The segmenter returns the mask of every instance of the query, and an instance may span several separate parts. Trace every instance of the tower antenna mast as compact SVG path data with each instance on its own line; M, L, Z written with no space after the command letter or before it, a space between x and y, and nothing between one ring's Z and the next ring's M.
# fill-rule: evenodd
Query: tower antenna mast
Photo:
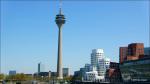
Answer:
M59 11L61 15L62 13L62 0L59 0L59 7L60 11Z

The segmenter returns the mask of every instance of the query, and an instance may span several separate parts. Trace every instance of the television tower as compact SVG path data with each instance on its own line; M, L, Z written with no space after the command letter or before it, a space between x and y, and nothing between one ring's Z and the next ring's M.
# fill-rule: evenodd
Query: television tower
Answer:
M59 10L59 14L56 15L56 17L55 21L59 29L58 40L58 53L57 66L57 79L63 79L63 75L62 66L62 27L64 23L65 25L65 17L62 13L62 8L61 7L62 3L61 0L59 0L59 6L60 6Z

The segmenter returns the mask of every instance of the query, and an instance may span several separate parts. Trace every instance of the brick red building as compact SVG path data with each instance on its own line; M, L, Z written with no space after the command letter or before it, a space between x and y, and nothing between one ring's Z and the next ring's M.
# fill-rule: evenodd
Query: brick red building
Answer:
M123 63L123 60L124 62L127 58L128 47L120 47L119 50L119 62L122 63Z
M144 44L142 43L131 43L133 44L129 44L128 47L128 51L127 60L136 60L143 57L144 55Z
M119 52L119 62L122 63L127 60L136 60L144 57L144 44L142 43L132 43L127 46L129 47L120 47Z
M110 82L121 82L122 80L121 73L119 67L119 63L114 62L110 62L110 67L106 72L106 80Z

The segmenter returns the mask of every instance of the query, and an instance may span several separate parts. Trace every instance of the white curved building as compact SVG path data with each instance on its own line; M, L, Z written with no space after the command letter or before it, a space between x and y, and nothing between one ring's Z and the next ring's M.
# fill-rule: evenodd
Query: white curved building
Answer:
M97 66L99 60L104 58L104 53L103 49L93 49L91 55L91 65L96 66Z
M101 79L100 76L99 77L97 71L89 71L91 72L86 72L86 76L85 80L93 82Z
M106 69L109 69L110 63L110 59L109 58L105 58L105 63Z
M97 77L101 79L99 80L104 80L105 78L106 69L109 69L110 61L110 59L106 58L105 60L104 50L102 49L93 49L91 55L91 66L96 67L96 71L98 72L98 76L100 77Z

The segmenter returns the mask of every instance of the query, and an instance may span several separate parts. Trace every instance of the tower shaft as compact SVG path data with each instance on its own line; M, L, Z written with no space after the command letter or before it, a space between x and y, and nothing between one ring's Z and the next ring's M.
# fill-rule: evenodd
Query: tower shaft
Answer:
M57 78L59 79L63 79L62 65L62 28L60 26L59 28L58 41L58 53L57 66Z

